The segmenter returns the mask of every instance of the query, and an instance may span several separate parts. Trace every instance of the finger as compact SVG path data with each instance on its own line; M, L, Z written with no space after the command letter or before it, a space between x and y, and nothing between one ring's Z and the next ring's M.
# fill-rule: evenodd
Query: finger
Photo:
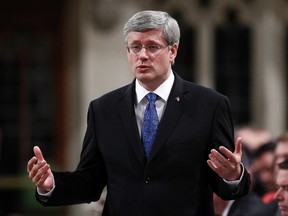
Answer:
M216 172L217 168L217 167L211 159L206 161L208 162L207 163L212 170Z
M213 170L215 166L214 163L210 160L212 159L208 159L207 162L209 166L210 166Z
M44 158L40 149L38 146L35 146L33 149L35 155L38 161L44 161Z
M214 149L212 149L210 155L209 153L209 157L212 161L219 162L222 164L227 160L223 155L216 150ZM215 160L212 160L213 159Z
M212 170L216 173L223 178L225 177L223 175L222 177L223 168L222 170L221 166L217 165L210 159L210 161L208 158L207 163Z
M41 187L49 176L49 172L45 172L47 173L43 174L36 184L37 187Z
M235 143L235 148L234 152L230 151L230 150L223 146L220 146L219 149L221 152L222 153L231 161L231 160L235 159L235 155L242 155L242 146L241 139L243 138L239 137L238 137Z
M33 165L33 166L30 171L29 174L29 178L32 179L36 176L40 174L41 176L41 169L46 165L48 164L45 162L38 162L37 164Z
M222 163L211 155L209 157L210 160L209 160L211 164L211 166L212 164L215 169L219 169L220 168Z
M241 162L238 161L241 160L241 155L240 158L238 154L237 156L237 154L230 151L231 150L226 149L224 154L227 156L227 160L225 161L228 161L230 165L234 164L235 165Z
M220 146L219 149L220 151L226 158L227 159L230 161L233 160L234 157L233 152L230 151L230 150L223 146Z
M41 177L42 179L44 175L45 177L48 172L49 175L49 171L50 167L48 164L45 164L44 166L39 169L37 173L33 176L31 176L32 181L36 184L36 183L40 181Z
M37 163L37 159L35 156L33 157L28 161L27 166L27 171L28 173L32 170L33 166Z
M234 153L239 154L243 155L242 154L242 142L241 144L242 137L238 137L235 144L235 149Z

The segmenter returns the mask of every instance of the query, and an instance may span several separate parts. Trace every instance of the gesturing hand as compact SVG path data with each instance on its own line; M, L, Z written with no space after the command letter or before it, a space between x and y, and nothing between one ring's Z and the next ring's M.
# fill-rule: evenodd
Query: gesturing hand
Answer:
M27 164L27 170L30 179L33 183L40 191L44 193L50 191L53 187L54 182L53 181L53 175L51 171L50 166L45 160L39 147L35 146L33 149L35 156L30 159Z
M223 146L220 146L219 149L221 153L214 149L212 149L208 159L207 162L211 169L215 172L222 178L229 181L235 180L239 180L239 179L241 175L241 166L242 150L241 137L238 137L235 143L235 149L234 153L229 150Z

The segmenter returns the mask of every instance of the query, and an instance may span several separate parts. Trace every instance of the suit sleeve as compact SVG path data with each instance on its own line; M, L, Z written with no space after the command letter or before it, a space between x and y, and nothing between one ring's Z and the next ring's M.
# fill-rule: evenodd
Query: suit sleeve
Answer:
M77 168L74 172L53 172L55 181L55 188L51 196L44 199L36 193L36 199L42 204L48 206L70 205L75 204L85 203L89 203L93 201L97 201L99 199L103 189L105 187L107 178L104 163L100 152L97 145L97 137L95 127L94 125L96 118L94 114L92 105L90 103L88 114L88 123L84 139L81 155L80 161Z
M215 111L211 132L210 149L214 148L214 149L218 150L220 146L224 146L229 149L233 152L235 150L234 141L234 131L233 122L231 114L231 110L229 101L227 97L222 97L219 102ZM236 188L232 189L218 174L213 171L208 167L208 170L210 182L209 183L212 189L217 195L223 199L228 200L239 198L247 194L249 190L250 186L250 177L244 166L244 172L242 179Z

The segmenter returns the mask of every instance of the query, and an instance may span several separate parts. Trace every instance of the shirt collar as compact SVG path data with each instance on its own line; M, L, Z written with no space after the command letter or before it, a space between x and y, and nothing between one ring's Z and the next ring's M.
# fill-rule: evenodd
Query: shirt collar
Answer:
M164 82L154 91L152 91L156 94L166 102L168 102L167 101L173 85L175 77L172 71L171 71L169 76L167 80ZM136 94L136 103L139 104L146 95L147 93L148 95L149 91L139 84L138 80L136 80L135 88Z

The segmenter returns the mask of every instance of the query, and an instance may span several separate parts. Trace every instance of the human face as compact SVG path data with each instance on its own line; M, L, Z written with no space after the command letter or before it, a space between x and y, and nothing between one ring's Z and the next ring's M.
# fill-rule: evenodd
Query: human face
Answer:
M144 46L138 54L136 54L131 50L127 49L127 54L129 66L132 72L140 84L149 91L153 91L157 88L169 77L171 69L172 64L177 54L178 46L179 45L175 44L169 46L165 40L161 29L155 29L142 32L131 32L128 34L127 47L130 47L134 45ZM151 53L147 52L146 47L150 45L160 45L162 48L155 53Z
M281 216L288 216L288 170L279 170L278 173L276 181L277 185L279 188L276 193L275 196L278 202L278 206L281 212Z
M275 151L275 163L278 164L282 162L286 159L288 159L288 142L280 142L278 143L277 143Z
M278 168L278 164L282 162L286 159L288 159L288 142L278 142L276 145L275 151L274 154L275 155L274 158L274 174L275 178L277 176Z
M254 173L258 175L260 183L264 187L266 191L273 191L274 189L274 183L273 170L274 152L266 152L254 160L253 168L252 169Z

